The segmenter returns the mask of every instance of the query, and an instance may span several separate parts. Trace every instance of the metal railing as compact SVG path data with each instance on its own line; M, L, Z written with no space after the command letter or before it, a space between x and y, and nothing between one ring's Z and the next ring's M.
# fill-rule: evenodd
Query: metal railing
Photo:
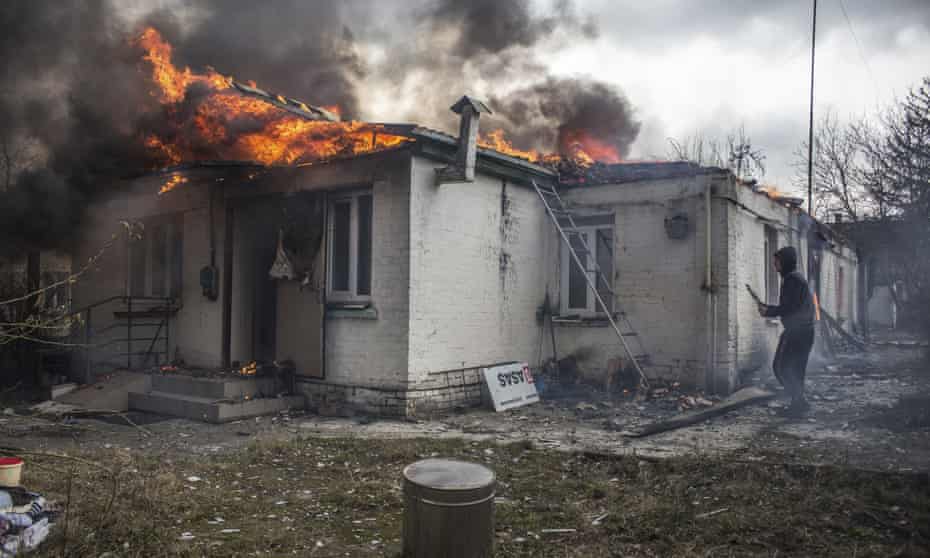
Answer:
M156 364L160 363L158 357L162 355L167 363L170 352L170 319L179 309L176 299L169 297L154 297L117 295L100 300L70 312L67 317L79 317L83 325L77 333L82 341L73 345L83 349L85 372L88 381L93 380L94 352L125 343L127 351L108 356L119 358L125 357L125 367L130 370L134 369L133 356L142 357L141 367L147 366L152 356L156 356ZM105 306L112 303L122 303L113 312L114 321L97 330L94 329L94 317ZM96 342L104 334L125 329L125 336ZM156 328L153 336L138 335L138 332L148 328ZM147 349L140 351L134 351L133 346L140 342ZM160 350L156 350L159 340L163 342Z

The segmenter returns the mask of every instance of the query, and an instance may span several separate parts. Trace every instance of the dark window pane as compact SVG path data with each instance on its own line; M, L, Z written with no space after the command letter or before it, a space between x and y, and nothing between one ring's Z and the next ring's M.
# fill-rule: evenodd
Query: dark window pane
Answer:
M130 296L145 296L146 270L146 248L148 231L146 231L140 239L132 240L129 245L130 257L129 265L130 283Z
M334 203L333 213L332 268L332 290L337 291L349 291L350 249L351 204L349 201Z
M372 237L372 195L358 196L358 234L357 295L371 295Z
M587 291L588 289L584 273L575 262L573 257L569 253L569 309L587 309ZM584 243L576 236L571 236L572 247L577 251L584 249ZM587 255L578 251L579 258L584 267L587 267ZM585 237L585 242L587 242L586 234Z
M597 279L597 283L598 293L607 306L608 310L611 310L613 305L613 297L610 292L613 284L614 265L613 254L613 233L612 229L607 228L597 230L596 235L597 239L595 252L598 266L602 274ZM599 306L596 310L600 311L602 310Z
M172 272L170 296L177 298L181 296L181 290L183 279L183 269L182 265L183 259L183 234L182 223L178 219L173 228L173 248L171 256L171 266Z
M168 248L167 235L167 227L163 225L152 228L151 233L152 262L151 287L151 296L161 297L166 295L165 286L167 274L167 252Z

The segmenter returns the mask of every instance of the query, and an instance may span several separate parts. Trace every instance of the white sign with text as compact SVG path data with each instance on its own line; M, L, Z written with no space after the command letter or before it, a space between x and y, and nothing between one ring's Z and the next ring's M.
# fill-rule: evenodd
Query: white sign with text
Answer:
M527 363L510 363L487 368L484 369L486 384L496 412L498 412L522 406L540 401L535 382Z

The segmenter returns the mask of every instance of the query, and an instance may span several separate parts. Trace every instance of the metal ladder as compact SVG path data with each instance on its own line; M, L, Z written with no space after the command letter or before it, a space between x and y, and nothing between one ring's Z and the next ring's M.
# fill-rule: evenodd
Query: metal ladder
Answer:
M648 383L640 363L648 358L638 334L634 330L625 312L617 312L625 325L631 333L624 334L620 329L613 313L601 296L597 287L598 283L602 284L615 302L616 294L598 264L595 255L589 248L571 213L567 209L555 188L547 188L539 186L534 179L530 181L546 209L547 213L578 268L584 277L588 287L595 298L599 309L603 311L610 325L616 334L623 348L639 375L642 387L648 387ZM640 353L635 355L625 338L627 336L636 337ZM574 239L582 248L575 248L572 243ZM568 223L566 227L561 224L560 219ZM592 267L586 267L585 261L589 262ZM593 271L594 281L590 276ZM581 256L585 256L584 262Z

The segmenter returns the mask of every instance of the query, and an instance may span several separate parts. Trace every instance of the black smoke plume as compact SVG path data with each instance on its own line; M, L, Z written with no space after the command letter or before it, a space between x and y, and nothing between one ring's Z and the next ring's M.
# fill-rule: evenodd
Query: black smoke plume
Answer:
M540 83L514 91L503 97L491 97L491 103L497 111L490 123L504 129L517 145L527 146L540 150L550 150L565 154L570 153L574 143L579 141L579 134L584 133L614 148L621 157L625 157L638 134L640 125L627 98L613 86L588 79L551 77Z
M554 78L546 71L546 56L564 46L596 37L598 27L569 0L537 5L526 0L422 0L384 3L373 0L280 0L272 3L249 0L178 0L151 10L142 4L102 0L51 2L8 0L0 3L0 84L0 189L7 190L0 205L0 255L50 247L65 248L86 203L114 188L126 187L119 178L157 167L141 140L164 124L142 54L132 43L145 26L155 26L174 47L174 64L201 72L208 66L242 81L255 80L262 88L317 105L340 105L345 118L368 118L372 111L362 104L374 87L405 96L389 119L412 121L456 132L456 121L447 108L464 92L489 100L496 113L484 130L502 126L519 147L553 151L563 150L570 131L582 127L625 154L640 128L628 101L615 87L589 79ZM374 49L382 51L381 58L365 56Z

